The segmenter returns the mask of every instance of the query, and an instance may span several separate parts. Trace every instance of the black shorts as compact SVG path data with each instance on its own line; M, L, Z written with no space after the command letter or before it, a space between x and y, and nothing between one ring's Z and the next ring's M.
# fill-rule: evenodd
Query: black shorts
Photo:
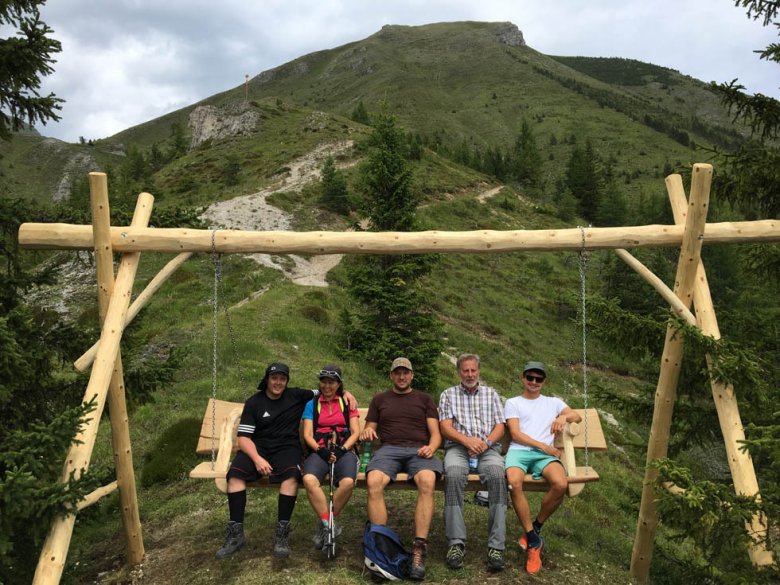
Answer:
M270 484L278 484L291 477L295 477L300 483L301 477L301 468L302 454L300 445L279 448L271 452L266 452L265 449L258 448L260 455L272 465L272 472L268 480ZM249 456L243 452L239 450L232 462L226 476L228 480L234 477L249 482L256 481L262 477Z
M336 461L334 468L334 483L337 484L344 478L351 478L354 482L357 477L359 462L357 456L354 452L349 451ZM323 460L317 453L311 453L304 462L303 469L303 475L311 474L318 478L321 485L325 477L330 472L330 465Z

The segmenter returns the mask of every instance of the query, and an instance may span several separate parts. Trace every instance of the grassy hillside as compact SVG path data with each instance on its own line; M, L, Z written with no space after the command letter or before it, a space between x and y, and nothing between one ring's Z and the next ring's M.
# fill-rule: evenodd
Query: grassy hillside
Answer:
M634 200L641 191L652 191L665 164L680 169L696 157L689 147L669 137L670 130L684 132L697 144L733 141L736 135L728 129L730 120L705 84L671 70L630 60L548 57L526 46L507 45L504 34L513 27L508 23L458 22L413 27L388 25L364 40L304 56L250 79L249 103L263 117L246 153L247 141L228 140L226 144L209 143L198 149L211 152L199 156L213 160L232 150L240 153L245 176L266 176L277 168L306 135L280 136L274 129L280 124L292 130L300 126L295 112L324 112L346 118L361 101L371 113L387 107L408 130L423 137L431 147L454 148L458 146L510 148L524 119L529 121L542 149L544 190L550 192L561 175L569 153L571 136L582 144L589 139L604 160L612 159L615 172L632 187L627 194ZM244 102L243 85L96 142L93 148L59 143L56 156L46 155L45 138L20 137L0 164L13 193L44 198L58 185L68 161L81 149L88 149L99 167L116 169L131 144L147 152L155 144L164 149L171 145L171 126L187 129L189 115L197 105L226 105ZM182 199L182 192L162 180L153 192L171 202ZM210 177L184 170L198 186ZM216 195L213 189L195 195L195 199L208 199ZM23 155L34 145L37 151L30 158ZM319 139L314 130L308 138Z
M184 126L196 105L230 106L244 102L243 85L88 146L56 144L39 137L21 135L3 149L0 164L10 195L44 199L55 189L69 160L86 151L109 175L109 185L132 185L152 191L158 207L198 207L259 191L290 175L290 163L324 145L353 141L339 160L353 192L357 190L356 169L369 128L348 118L361 100L372 114L385 106L406 130L425 139L423 158L414 163L415 187L423 196L418 216L421 229L463 230L571 227L586 223L580 217L565 221L551 201L574 145L590 140L604 161L610 160L620 187L635 210L655 198L666 211L663 168L684 168L700 155L647 121L674 120L697 144L733 139L726 117L704 85L674 71L622 60L550 57L524 46L510 46L500 40L508 24L467 22L413 27L387 26L367 39L305 56L253 78L247 108L260 119L254 132L212 140L171 158L132 184L127 154L134 148L148 156L154 145L165 151L172 147L171 125ZM309 543L312 515L303 492L299 495L289 564L270 559L276 492L257 490L251 493L247 519L248 547L233 560L219 563L212 558L222 539L227 512L225 497L210 484L187 479L204 410L212 390L211 343L213 265L207 254L192 258L164 287L128 331L155 356L176 348L185 355L174 383L145 404L133 404L130 420L147 559L132 575L123 568L123 546L117 497L110 497L79 515L63 582L76 583L362 583L360 542L366 495L358 490L346 514L339 558L326 571ZM447 348L437 363L441 390L458 380L449 357L471 350L483 356L482 377L508 398L520 392L520 364L533 357L549 363L552 389L575 407L586 401L580 390L581 358L574 308L580 285L576 254L443 255L422 286L444 328ZM343 366L347 386L365 406L375 392L388 387L387 375L344 355L337 333L340 312L352 302L346 295L344 263L329 273L327 288L301 287L245 256L224 257L222 302L230 308L237 356L223 315L218 324L218 398L241 401L251 395L265 365L276 358L292 365L292 384L313 387L319 366L335 360ZM591 406L599 407L610 450L590 458L602 479L566 504L544 529L549 546L544 570L533 582L626 583L641 486L648 420L624 417L598 398L605 389L626 395L652 394L657 360L630 360L593 334L588 338ZM531 193L455 163L443 154L458 145L510 148L524 119L529 120L542 152L544 185ZM437 512L431 536L428 582L475 583L493 579L484 569L485 509L468 506L470 539L466 570L453 574L444 567L443 519ZM345 230L358 217L340 217L318 207L316 184L275 194L271 202L294 215L294 230ZM394 493L388 497L392 519L407 543L411 538L412 494ZM91 470L107 482L113 480L110 432L104 421ZM675 563L664 555L671 536L661 527L653 570L655 582L675 582ZM607 291L612 257L606 251L589 256L588 287ZM169 258L144 253L136 285L137 293ZM499 579L526 579L518 547L508 541L508 569ZM69 318L95 320L95 306L74 295ZM713 448L701 468L722 469L724 455ZM236 158L240 170L234 183L226 187L225 162ZM638 298L655 295L637 279L629 280ZM511 512L507 535L514 541L519 529ZM668 269L669 259L660 252L654 259ZM87 267L82 280L93 278ZM480 197L496 187L498 194Z

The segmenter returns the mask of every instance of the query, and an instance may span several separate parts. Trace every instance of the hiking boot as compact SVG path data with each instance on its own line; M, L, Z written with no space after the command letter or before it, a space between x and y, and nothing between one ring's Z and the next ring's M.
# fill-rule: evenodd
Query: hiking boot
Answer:
M320 521L318 520L312 540L315 550L321 550L327 540L328 532L328 526ZM334 539L342 533L343 528L334 521L334 531L333 535Z
M273 556L279 558L288 558L290 553L289 544L290 525L289 521L278 521L275 532L275 539L273 552Z
M410 569L409 578L413 580L423 580L425 577L425 560L427 553L427 543L423 542L415 541L412 550L411 568Z
M505 567L505 563L503 554L503 550L492 548L488 548L487 559L487 565L489 570L494 571L502 571Z
M541 554L544 544L544 540L540 535L540 542L538 547L532 547L527 549L526 570L529 574L537 574L542 568Z
M321 550L327 537L328 527L321 522L318 521L312 540L315 550Z
M216 556L217 559L223 559L229 557L242 548L245 544L245 539L243 531L243 523L231 521L227 525L225 544L217 551Z
M451 569L458 569L463 566L465 551L465 544L453 544L448 549L446 559L447 566Z

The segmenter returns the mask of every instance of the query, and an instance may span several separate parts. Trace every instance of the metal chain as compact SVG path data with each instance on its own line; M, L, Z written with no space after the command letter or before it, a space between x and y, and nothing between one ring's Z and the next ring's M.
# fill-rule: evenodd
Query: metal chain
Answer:
M577 326L580 321L580 308L577 304L575 312L569 343L567 363L567 375L564 381L564 398L567 399L574 395L577 387L576 380L576 368L575 361L577 338Z
M588 383L587 370L588 366L587 357L587 336L586 291L586 282L589 254L586 249L585 232L583 226L578 226L580 230L582 247L579 253L580 291L581 303L580 307L581 315L582 353L583 396L585 415L585 440L584 444L585 458L585 466L589 467L589 454L588 447L589 443L588 430L588 417L587 413L588 405Z
M234 362L239 378L240 388L244 389L246 386L239 358L235 333L232 324L229 311L227 305L223 303L223 309L231 343L232 353ZM222 279L220 277L220 289L222 293L222 298L225 298ZM248 400L249 395L245 396Z
M217 389L217 329L218 307L218 292L221 279L221 263L220 256L216 251L215 239L217 228L212 227L211 242L211 250L212 260L214 267L214 275L212 295L212 409L211 432L211 451L212 471L215 467L216 457L216 411Z

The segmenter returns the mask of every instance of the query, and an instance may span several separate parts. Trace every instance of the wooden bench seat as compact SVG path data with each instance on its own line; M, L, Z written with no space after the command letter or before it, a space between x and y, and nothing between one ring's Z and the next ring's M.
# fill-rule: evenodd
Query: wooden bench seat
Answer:
M211 399L206 409L196 450L201 455L213 455L215 461L206 461L199 464L189 473L192 479L213 479L220 491L226 492L227 487L226 474L233 455L237 450L237 427L243 407L242 403L229 402ZM596 471L591 467L576 466L574 449L584 449L587 417L587 430L588 450L592 452L606 451L607 446L596 409L578 410L584 422L570 424L562 435L556 438L556 444L563 452L562 458L569 480L569 496L577 495L584 487L586 483L598 481L599 477ZM547 485L544 480L535 480L526 475L523 488L528 491L547 491ZM388 489L406 489L414 487L409 484L405 473L399 473L395 482L389 485ZM467 489L476 490L485 489L477 474L470 474ZM258 487L269 486L267 477L247 485ZM367 408L360 408L360 429L364 427ZM365 474L360 472L356 483L358 487L365 487ZM437 484L437 489L444 490L444 482L442 478ZM504 439L504 451L508 445L508 432Z

